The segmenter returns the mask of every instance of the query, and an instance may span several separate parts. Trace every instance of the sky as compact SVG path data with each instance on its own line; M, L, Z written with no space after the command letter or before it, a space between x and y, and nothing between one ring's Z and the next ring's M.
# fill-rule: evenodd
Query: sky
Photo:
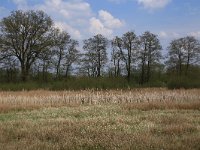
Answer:
M42 10L52 17L54 21L55 26L59 28L64 31L67 31L74 39L81 40L86 39L96 34L101 34L105 36L110 39L116 36L120 36L128 31L134 31L137 35L141 35L144 31L149 31L157 35L161 41L162 44L166 46L171 40L181 37L189 35L195 36L196 38L200 39L200 0L0 0L0 19L4 17L9 16L11 11L20 9L21 10Z

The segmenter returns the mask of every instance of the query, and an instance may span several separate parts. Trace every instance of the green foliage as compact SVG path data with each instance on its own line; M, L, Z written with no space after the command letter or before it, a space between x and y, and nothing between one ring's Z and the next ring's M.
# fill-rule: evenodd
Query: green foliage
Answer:
M194 79L196 78L191 78L187 77L183 76L185 77L175 77L171 79L170 80L167 85L168 88L171 89L178 89L182 88L187 89L196 88L200 88L200 80L198 78Z
M134 87L136 85L133 83L129 84L127 80L124 78L105 78L107 77L101 78L89 78L85 77L87 78L72 78L68 79L64 82L62 81L56 82L52 82L50 89L53 90L77 90L92 89L96 89L94 90L101 89L125 89L130 87Z
M30 81L32 82L28 82L14 83L1 83L0 86L0 90L5 91L17 91L28 90L26 91L33 90L44 89L48 89L49 85L50 84L46 84L37 82L34 82Z
M190 66L190 70L189 68L187 75L185 72L185 74L181 76L175 73L172 73L168 75L169 81L168 79L167 87L170 89L178 89L182 88L187 89L196 88L200 88L200 70L199 66ZM185 71L185 70L186 69L182 70Z
M101 90L122 89L140 88L155 87L166 87L170 89L178 89L183 88L187 89L192 88L200 88L200 81L199 77L187 76L179 77L175 75L170 77L165 74L162 74L160 78L158 76L152 77L152 79L148 82L144 84L140 85L138 81L134 78L132 76L132 80L128 82L127 78L123 77L113 78L115 77L101 77L97 78L81 77L70 77L66 79L57 80L53 80L52 78L47 81L43 80L34 80L26 82L1 82L0 86L0 90L3 91L18 91L27 90L25 91L42 89L47 90L84 90L88 89Z
M31 90L43 89L52 90L76 90L93 89L97 90L116 89L125 89L137 87L139 86L133 81L132 80L129 84L126 78L105 78L107 77L101 78L86 78L88 77L82 78L84 77L80 78L71 77L71 78L64 80L57 81L43 82L29 81L31 82L9 83L4 83L0 84L0 90L7 91L12 91Z

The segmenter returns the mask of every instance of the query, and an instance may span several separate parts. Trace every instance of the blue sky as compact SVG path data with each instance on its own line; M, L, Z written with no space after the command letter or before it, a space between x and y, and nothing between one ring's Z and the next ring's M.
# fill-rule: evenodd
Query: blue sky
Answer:
M192 35L196 37L196 38L200 38L200 0L0 0L0 18L10 15L10 11L19 9L26 10L32 9L36 10L39 9L44 11L52 17L55 22L55 26L59 27L60 29L65 30L71 34L73 38L80 40L87 38L95 34L101 33L111 39L113 36L120 35L128 31L133 30L139 35L148 30L158 35L162 43L165 45L172 39L188 35Z

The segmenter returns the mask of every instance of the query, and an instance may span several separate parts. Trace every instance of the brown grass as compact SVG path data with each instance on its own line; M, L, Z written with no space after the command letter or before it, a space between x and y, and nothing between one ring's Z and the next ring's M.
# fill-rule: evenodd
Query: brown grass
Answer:
M162 88L151 88L149 89L137 89L122 91L123 90L113 91L114 90L108 91L95 91L91 90L77 91L61 91L57 92L41 90L37 91L8 92L0 92L0 112L7 112L11 110L35 109L47 107L75 106L86 105L90 105L113 104L122 104L123 107L127 109L138 109L142 110L163 109L190 109L199 110L200 106L200 90L196 89L190 90L169 90Z
M3 123L0 120L0 146L6 150L19 149L77 149L131 149L183 149L199 149L200 131L199 125L200 119L195 117L195 113L199 115L199 112L195 112L182 110L179 112L175 111L157 110L156 112L152 111L146 112L134 110L132 114L127 114L125 110L121 110L119 106L108 106L105 105L101 106L82 106L74 108L69 107L57 109L58 108L53 108L42 110L37 110L30 112L22 112L15 114L13 118L10 118L5 114Z
M188 102L186 103L182 102L184 103L168 102L169 103L163 102L151 102L147 103L136 103L126 104L122 105L122 108L130 110L132 109L136 109L145 111L154 110L168 110L172 109L179 110L200 110L200 102Z
M90 149L109 149L114 150L118 149L122 150L126 149L143 150L179 149L196 150L200 150L200 90L196 89L190 90L176 90L158 89L154 88L152 89L138 89L122 91L95 91L91 90L81 91L67 91L57 92L38 90L40 91L4 92L0 92L0 149L9 150L21 149L21 150L66 149L74 150L79 149L87 150Z

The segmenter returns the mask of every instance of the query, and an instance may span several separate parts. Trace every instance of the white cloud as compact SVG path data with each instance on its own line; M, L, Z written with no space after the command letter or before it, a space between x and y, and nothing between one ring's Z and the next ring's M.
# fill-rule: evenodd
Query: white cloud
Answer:
M51 3L52 4L56 7L58 7L61 3L62 5L62 0L46 0L46 1Z
M125 23L120 20L121 19L116 18L110 13L109 12L104 10L100 10L97 17L92 17L90 20L90 27L89 29L90 33L95 34L101 34L107 37L111 38L113 35L115 29L117 29L121 28L124 24Z
M114 17L111 13L105 10L101 10L96 14L93 12L91 7L89 3L84 0L66 0L68 1L62 0L45 0L41 3L30 6L28 0L12 0L17 6L19 9L26 10L31 9L38 10L42 10L52 17L52 18L55 22L55 26L63 30L67 31L72 37L78 39L82 39L87 38L95 34L101 34L107 37L111 37L115 30L121 28L124 24L124 22L119 19Z
M162 31L158 33L159 38L164 39L175 39L180 38L186 36L194 36L196 38L200 39L200 31L196 31L192 32L188 31L184 32L175 32L171 31L170 33L170 31L166 32L167 31Z
M27 10L31 9L38 10L42 10L52 17L52 18L55 22L55 25L60 28L60 29L65 30L71 34L73 38L83 38L85 37L80 34L85 34L85 32L89 32L84 30L89 27L89 20L93 15L92 10L89 3L88 3L83 0L66 0L68 1L62 0L44 0L44 2L39 3L32 6L29 5L29 1L27 0L11 0L17 5L18 9Z
M63 9L62 9L58 12L66 18L69 18L70 15L69 12Z
M154 10L155 9L163 8L169 4L172 0L108 0L109 2L113 2L117 4L124 3L122 2L134 1L138 3L140 5L141 5L146 9Z
M104 10L100 10L99 13L99 18L102 20L106 27L114 29L115 28L119 28L123 26L123 22L118 19L113 17L110 13Z
M41 9L49 13L53 14L57 16L61 16L65 18L71 18L76 19L78 17L84 17L84 18L88 17L92 15L92 11L89 3L85 2L81 0L70 0L66 1L62 0L46 0L44 4L39 5L38 9Z
M144 8L152 10L152 9L156 9L163 8L169 4L171 0L137 0L138 4L142 5Z
M9 15L10 11L4 7L1 7L0 5L0 19L4 17Z
M27 0L12 0L17 6L18 10L19 9L27 10L28 8Z
M81 39L81 35L80 31L72 27L71 26L64 22L55 22L55 26L61 30L62 31L66 31L73 37L77 39Z
M90 19L90 29L89 29L92 34L101 34L105 36L110 37L111 36L113 32L112 29L106 28L100 20L94 17Z
M160 31L162 32L159 32L158 36L161 38L167 38L168 36L168 34L164 31Z
M107 1L113 2L119 4L123 2L126 2L128 0L109 0Z
M176 32L172 32L168 31L169 32L164 31L160 31L158 34L159 38L164 39L171 39L178 38L182 36L183 35Z
M200 38L200 31L196 31L198 32L192 32L188 35L193 36L197 38Z
M18 5L25 4L27 4L27 1L25 0L13 0L14 3Z
M181 35L180 34L176 32L172 32L171 35L173 38L180 38Z

